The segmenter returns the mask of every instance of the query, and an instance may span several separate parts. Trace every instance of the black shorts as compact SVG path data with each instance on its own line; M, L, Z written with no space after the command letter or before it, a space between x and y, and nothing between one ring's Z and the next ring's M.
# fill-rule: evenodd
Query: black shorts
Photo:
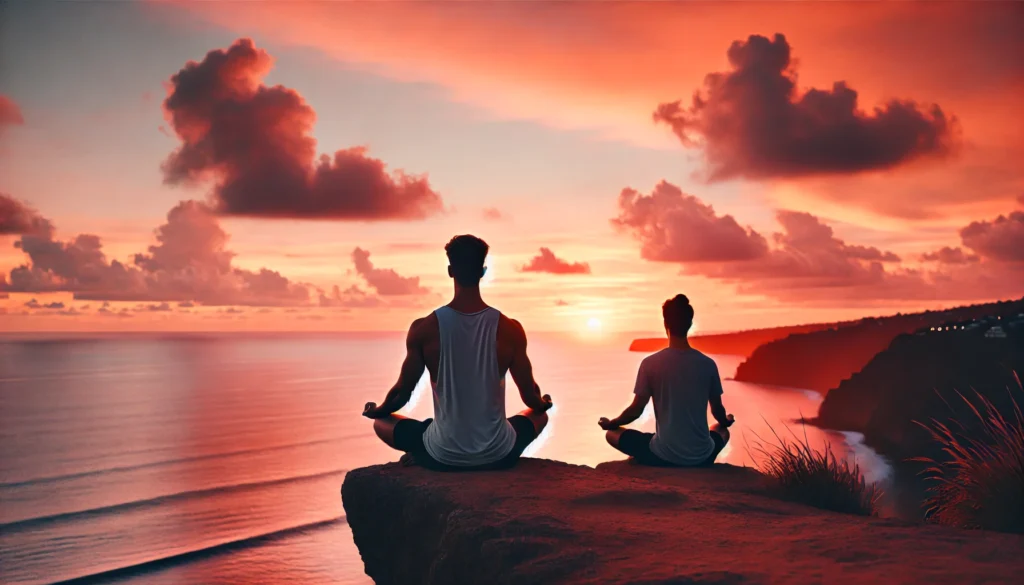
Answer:
M516 440L510 453L499 461L479 466L455 466L444 464L435 460L426 450L423 441L423 434L432 423L434 419L427 419L421 422L413 419L403 419L396 424L394 430L394 441L397 448L410 454L419 465L431 469L445 471L459 471L505 469L513 467L527 447L531 443L537 438L537 431L532 421L524 415L515 415L508 419L516 434Z
M619 440L619 449L633 458L637 463L654 466L661 466L680 467L679 465L666 461L653 453L650 449L650 441L654 438L654 433L645 433L630 429L626 429L621 434ZM726 443L724 438L717 432L712 429L709 433L714 443L714 450L707 459L694 467L712 466L719 453L724 449Z

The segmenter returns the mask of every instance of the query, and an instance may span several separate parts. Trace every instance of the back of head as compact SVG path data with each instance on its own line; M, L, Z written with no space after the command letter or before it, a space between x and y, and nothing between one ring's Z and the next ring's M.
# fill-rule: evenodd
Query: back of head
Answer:
M666 301L663 305L663 317L665 326L671 336L678 337L685 337L692 325L694 314L694 310L686 296L679 294L674 297Z
M452 238L445 247L446 254L449 260L449 275L462 287L477 287L485 272L484 263L489 250L488 244L481 239L471 235L459 235Z

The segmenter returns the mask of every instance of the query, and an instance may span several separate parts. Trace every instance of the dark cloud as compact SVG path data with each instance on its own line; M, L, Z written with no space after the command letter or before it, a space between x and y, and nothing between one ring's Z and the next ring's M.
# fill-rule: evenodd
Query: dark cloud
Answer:
M65 309L65 306L63 302L40 303L37 299L33 298L23 304L24 306L31 309L49 309L54 310L61 309Z
M652 195L644 196L627 189L619 199L620 216L612 221L639 241L644 259L678 263L683 272L734 283L742 293L770 296L790 301L809 300L840 303L872 299L976 299L1018 295L1024 291L1024 270L995 261L1005 259L990 255L992 262L945 263L933 270L905 267L897 255L876 248L849 244L836 237L831 227L809 213L784 210L777 211L775 216L782 230L766 238L750 228L742 228L729 216L718 216L709 206L692 196L685 196L674 186L662 182ZM1010 248L1004 244L1015 233L1005 226L1010 220L983 222L988 227L992 242L999 241L1002 246L990 245L1005 256ZM700 247L705 240L717 242L717 248L744 251L740 253L722 253L713 247ZM936 251L933 258L953 258L956 253Z
M5 95L0 94L0 136L3 135L7 127L11 126L24 124L24 120L20 108L12 99Z
M648 260L671 262L714 262L748 260L764 256L768 250L767 241L755 231L740 226L731 215L718 216L710 205L705 204L694 196L685 194L675 185L662 181L655 188L651 194L646 196L630 188L623 189L618 199L619 215L611 221L619 229L632 233L641 243L641 256Z
M11 270L9 283L0 282L0 287L9 292L73 292L75 299L163 302L199 302L206 305L294 305L309 303L311 291L307 285L295 283L275 271L263 268L258 272L232 267L233 253L225 249L228 237L207 205L194 201L185 201L171 209L164 224L155 231L157 243L149 247L147 253L135 254L131 263L107 259L99 236L84 234L67 241L54 240L52 232L24 235L14 244L28 256L29 262Z
M210 51L200 63L190 62L170 79L170 93L163 104L169 125L183 144L163 163L165 181L171 184L213 182L212 201L218 213L243 216L357 220L420 219L443 211L441 197L430 186L426 176L409 175L400 170L389 173L383 161L367 156L365 148L355 147L316 157L316 141L311 135L316 114L297 91L278 85L269 87L262 83L272 65L272 58L249 39L240 39L227 49Z
M963 249L959 247L953 248L947 246L935 251L923 254L921 258L923 261L936 262L943 264L964 264L972 262L977 262L981 259L976 255L965 253Z
M118 310L112 308L109 302L104 302L101 307L96 312L102 316L105 316L123 318L129 318L133 316L127 308L123 308L118 311Z
M4 193L0 193L0 235L23 234L43 234L52 232L52 225L35 210L24 203Z
M549 248L541 247L538 255L532 258L530 262L520 268L520 272L540 272L554 274L590 274L591 270L589 264L581 262L571 262L558 258Z
M958 121L936 105L923 106L909 100L891 100L868 113L859 108L857 92L838 80L829 90L811 89L801 94L797 88L797 76L789 45L784 35L776 34L772 40L757 34L733 43L727 53L731 70L706 75L704 92L696 92L688 109L680 101L661 104L654 113L654 120L668 124L686 146L702 146L709 168L708 179L788 177L841 173L890 168L925 156L946 157L956 148L959 132Z
M1015 211L1006 216L1001 215L994 220L973 222L961 230L960 234L963 245L973 250L982 257L1009 262L1024 262L1024 211Z
M356 271L366 282L373 289L382 296L417 295L428 293L430 289L420 286L420 277L402 277L394 269L383 269L375 268L369 259L371 253L358 247L352 253L352 257Z

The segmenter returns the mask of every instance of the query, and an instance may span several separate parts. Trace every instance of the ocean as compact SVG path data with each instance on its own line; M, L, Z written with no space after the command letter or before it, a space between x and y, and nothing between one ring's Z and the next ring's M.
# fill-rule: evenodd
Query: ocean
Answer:
M223 583L368 584L339 499L346 471L399 458L374 437L370 422L360 416L365 401L380 401L397 376L404 350L402 334L260 335L236 334L182 334L13 339L0 340L0 581L7 584L81 583L214 584ZM644 354L627 352L629 337L610 335L593 339L558 334L534 334L529 341L538 384L555 399L549 427L526 455L589 465L624 458L605 444L597 418L616 415L630 401L636 370ZM797 436L857 459L870 481L885 477L889 467L853 435L831 434L794 422L816 413L821 396L809 391L725 381L724 403L737 420L731 442L718 460L739 465L755 464L758 441L772 439L772 428L785 437ZM430 416L431 398L423 380L404 413L418 418ZM731 377L742 358L714 355L723 377ZM524 408L510 380L507 399L509 415ZM648 411L638 427L652 431L654 420Z

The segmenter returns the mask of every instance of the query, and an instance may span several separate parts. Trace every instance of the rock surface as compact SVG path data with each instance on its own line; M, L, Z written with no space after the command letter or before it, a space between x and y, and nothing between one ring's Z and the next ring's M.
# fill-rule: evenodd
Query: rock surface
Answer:
M443 473L391 464L350 471L342 487L343 504L368 575L379 584L544 584L564 583L654 585L715 584L906 583L1013 583L1024 573L1024 537L913 524L836 514L766 497L761 476L751 469L720 465L710 469L654 469L616 461L592 468L539 459L524 459L513 471Z

